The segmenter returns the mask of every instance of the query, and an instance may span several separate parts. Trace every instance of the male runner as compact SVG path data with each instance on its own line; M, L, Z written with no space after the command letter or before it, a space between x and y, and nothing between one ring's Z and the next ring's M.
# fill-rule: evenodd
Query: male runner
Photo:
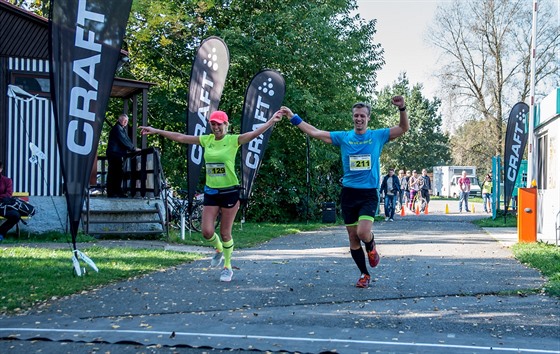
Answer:
M287 107L282 107L283 114L287 116L293 124L309 136L340 147L344 174L343 179L343 188L341 194L341 207L348 234L351 254L361 274L356 286L362 288L368 288L370 280L370 275L367 268L361 242L364 243L370 266L375 267L379 262L379 256L376 249L372 229L374 217L379 203L377 190L380 186L379 165L379 158L383 147L385 143L402 135L410 128L404 98L400 96L394 96L391 103L399 108L400 120L398 126L370 131L367 127L370 120L371 108L368 103L355 103L352 108L354 129L350 131L339 131L331 132L320 130L304 121Z

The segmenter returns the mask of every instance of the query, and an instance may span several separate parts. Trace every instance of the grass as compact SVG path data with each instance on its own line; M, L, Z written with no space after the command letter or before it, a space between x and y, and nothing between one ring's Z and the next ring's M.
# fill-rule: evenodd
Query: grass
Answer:
M477 220L472 222L481 227L517 227L517 216L511 214L507 214L505 220L503 215L497 215L496 219L492 219L492 217Z
M549 295L557 297L560 297L560 248L553 245L540 242L535 243L517 243L511 248L516 259L522 263L539 270L548 280L544 287L545 292Z
M19 240L12 238L8 237L4 239L3 243L6 244L33 243L66 243L71 246L71 235L58 232L46 232L44 233L30 234L29 237L22 238ZM94 242L98 240L91 236L79 233L76 240L77 242L82 243Z
M14 246L0 248L0 283L4 285L0 289L0 298L2 302L1 312L19 312L48 300L92 289L99 286L134 277L139 275L162 270L186 262L193 261L201 256L195 254L143 249L90 247L82 251L93 260L101 271L97 273L88 267L86 276L80 277L73 276L70 248L56 249Z

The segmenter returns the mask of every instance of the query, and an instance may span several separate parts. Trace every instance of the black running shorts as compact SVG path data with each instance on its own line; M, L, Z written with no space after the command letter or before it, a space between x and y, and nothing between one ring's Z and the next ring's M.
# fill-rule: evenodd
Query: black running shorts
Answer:
M217 206L225 208L231 208L235 206L239 200L239 196L240 192L239 187L235 187L222 189L218 189L218 193L214 194L209 194L205 192L204 197L203 205L208 206Z
M379 202L378 192L376 188L370 189L360 189L345 187L343 187L341 194L341 207L345 225L352 225L357 223L361 219L368 219L373 221Z

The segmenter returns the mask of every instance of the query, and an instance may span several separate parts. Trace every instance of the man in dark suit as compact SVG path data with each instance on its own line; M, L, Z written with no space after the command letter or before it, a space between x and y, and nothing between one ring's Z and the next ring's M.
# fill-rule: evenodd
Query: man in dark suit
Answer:
M121 114L118 119L117 123L111 129L106 153L108 161L107 182L107 196L110 198L127 197L122 189L123 175L124 175L123 166L124 159L129 152L139 151L140 149L136 148L127 134L127 128L129 117L125 114Z

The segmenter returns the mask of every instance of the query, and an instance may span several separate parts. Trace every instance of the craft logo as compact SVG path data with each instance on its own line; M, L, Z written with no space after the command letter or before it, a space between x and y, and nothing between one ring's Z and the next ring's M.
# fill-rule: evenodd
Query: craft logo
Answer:
M267 96L272 98L275 94L273 80L269 78L258 87L258 91L264 95L258 95L253 117L256 122L252 126L253 131L259 128L263 124L267 122L267 113L271 105L264 101L266 100ZM256 169L259 165L264 137L262 134L248 143L248 152L245 159L245 165L252 169Z
M207 69L202 72L202 78L200 88L200 95L199 100L201 102L197 111L199 122L196 124L193 135L199 136L204 134L207 131L208 115L211 103L211 91L214 87L214 82L209 78ZM203 64L209 69L215 72L219 70L217 50L214 46L209 54L203 60ZM197 165L201 165L203 154L203 150L201 146L197 145L191 149L191 161Z
M92 152L94 137L94 129L91 122L95 122L95 113L91 112L90 108L96 106L97 98L98 81L95 77L96 66L101 62L101 54L102 48L101 44L95 42L96 33L90 31L84 32L84 27L87 21L93 21L103 24L105 20L105 16L85 9L85 0L80 0L78 6L76 31L75 32L75 46L89 51L92 55L88 57L73 60L72 65L73 73L83 79L88 84L91 89L89 90L83 87L77 86L72 87L70 91L69 120L67 134L67 146L69 150L77 154L84 155L88 155ZM80 81L76 79L71 81L76 83ZM93 25L88 27L94 28L97 26Z
M504 190L505 210L508 211L509 202L511 198L521 163L522 158L528 138L528 130L526 126L529 107L525 102L520 102L514 105L509 115L505 138L504 155Z
M507 179L514 183L517 177L521 156L524 150L523 137L525 130L524 130L526 122L527 112L525 109L521 109L515 116L515 125L512 136L512 144L510 148L511 154L507 162L508 166L506 176Z

